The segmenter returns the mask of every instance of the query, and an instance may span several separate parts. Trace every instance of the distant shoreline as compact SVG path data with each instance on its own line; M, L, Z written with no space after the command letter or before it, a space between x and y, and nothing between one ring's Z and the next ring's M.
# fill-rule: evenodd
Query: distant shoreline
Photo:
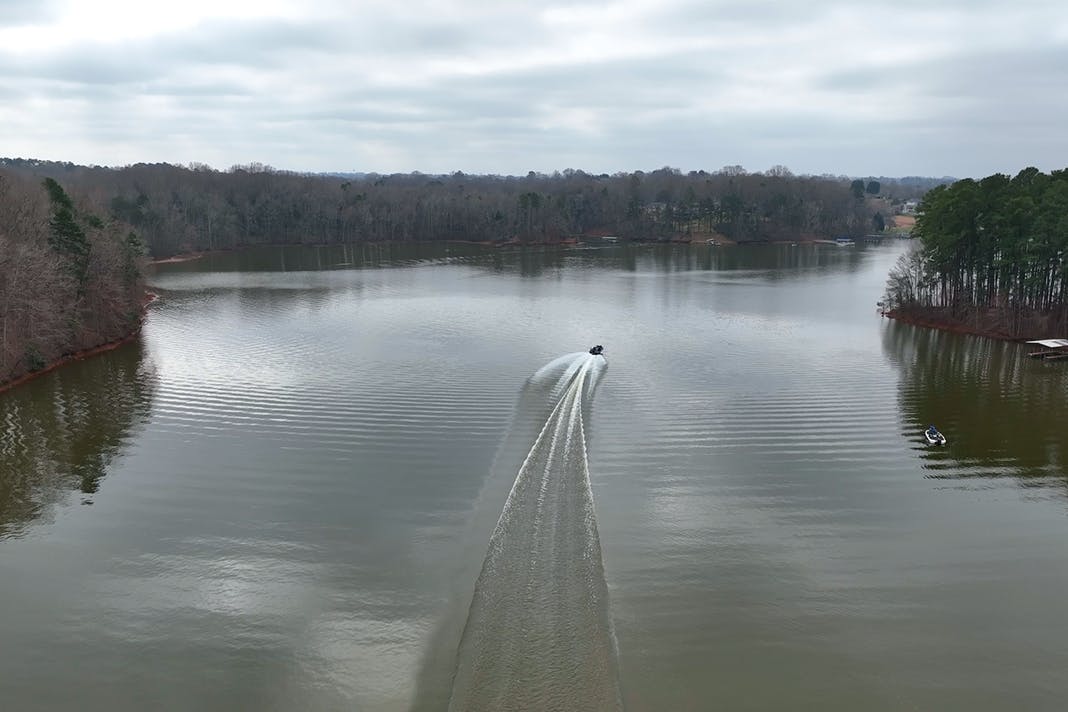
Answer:
M621 238L613 235L587 234L567 237L526 240L515 238L504 240L467 240L461 239L382 241L363 241L348 243L253 243L235 247L175 254L170 256L150 259L149 265L181 263L198 260L208 256L228 254L259 247L327 247L367 245L414 244L428 245L435 244L476 245L495 248L520 247L571 247L583 244L677 244L729 246L790 245L813 244L838 245L836 241L829 238L807 235L794 238L746 240L737 241L715 233L702 233L697 236L677 236L665 239ZM876 236L880 239L898 239L899 235L891 232Z
M192 254L177 255L165 258L155 259L151 260L150 264L154 265L159 264L164 264L186 262L196 260L203 257L205 253L198 253Z

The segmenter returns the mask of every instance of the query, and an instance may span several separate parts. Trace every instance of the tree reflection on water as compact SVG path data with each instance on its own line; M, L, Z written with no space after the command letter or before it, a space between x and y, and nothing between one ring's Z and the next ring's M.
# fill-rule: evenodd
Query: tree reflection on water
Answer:
M1027 345L943 332L890 321L884 333L884 351L901 370L899 399L906 436L913 436L924 450L925 465L930 477L950 479L1012 475L1021 478L1021 484L1037 486L1055 485L1062 488L1068 485L1068 427L1068 363L1044 363L1026 358ZM923 429L932 422L948 437L948 446L941 448L921 446Z
M48 515L53 507L69 499L71 492L83 493L83 503L90 503L114 459L121 454L135 428L146 421L155 384L155 376L147 365L140 343L134 343L101 355L68 365L0 396L0 518L0 539L21 536L32 522Z

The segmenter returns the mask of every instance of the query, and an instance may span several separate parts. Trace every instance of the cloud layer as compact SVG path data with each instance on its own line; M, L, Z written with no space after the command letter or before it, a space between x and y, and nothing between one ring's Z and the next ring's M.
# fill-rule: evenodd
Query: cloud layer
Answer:
M1068 138L1061 127L1068 103L1068 15L1055 0L948 0L938 3L898 0L890 5L821 0L806 4L780 0L626 0L619 2L421 2L268 0L227 2L187 0L170 8L132 0L100 0L94 3L7 0L0 9L0 126L6 155L114 165L143 161L202 162L221 167L255 161L293 170L328 171L522 173L574 168L595 172L646 170L668 165L691 171L738 163L756 171L783 163L799 174L982 176L1034 165L1046 170L1068 166Z

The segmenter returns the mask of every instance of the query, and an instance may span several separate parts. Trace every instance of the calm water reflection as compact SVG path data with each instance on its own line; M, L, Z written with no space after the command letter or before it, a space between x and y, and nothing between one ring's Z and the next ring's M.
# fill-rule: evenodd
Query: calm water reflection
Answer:
M47 518L54 505L73 501L72 493L80 491L82 504L91 504L114 459L120 457L127 442L136 436L138 427L148 418L155 379L150 366L145 363L141 344L131 344L104 358L76 362L47 378L32 382L0 397L0 512L0 539L23 535L29 523L41 517Z
M1068 585L1065 416L1068 366L1030 362L1019 346L931 332L879 319L874 306L901 244L854 247L597 246L567 250L405 245L253 250L160 267L154 281L162 296L147 321L141 344L59 371L0 399L0 635L0 698L14 710L181 710L441 710L448 704L457 645L491 531L543 411L528 408L519 390L536 368L560 355L603 342L611 365L591 409L588 458L625 704L631 710L781 709L858 710L1060 710L1068 690L1068 620L1060 613ZM947 432L951 443L941 450L923 446L922 427L931 421Z
M913 438L929 422L935 422L952 440L952 448L923 448L929 477L951 479L1018 476L1022 485L1053 487L1064 491L1068 475L1068 428L1054 425L1068 422L1068 381L1063 364L1027 359L1028 346L891 324L883 336L887 353L902 370L900 402Z

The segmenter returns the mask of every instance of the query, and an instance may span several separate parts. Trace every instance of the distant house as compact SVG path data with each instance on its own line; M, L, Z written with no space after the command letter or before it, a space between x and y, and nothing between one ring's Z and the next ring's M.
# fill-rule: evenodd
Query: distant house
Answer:
M666 202L656 202L648 203L642 206L643 213L648 216L658 217L664 213L667 207Z
M901 214L908 215L915 215L918 211L919 205L919 201L914 199L904 201L902 205L901 210Z

